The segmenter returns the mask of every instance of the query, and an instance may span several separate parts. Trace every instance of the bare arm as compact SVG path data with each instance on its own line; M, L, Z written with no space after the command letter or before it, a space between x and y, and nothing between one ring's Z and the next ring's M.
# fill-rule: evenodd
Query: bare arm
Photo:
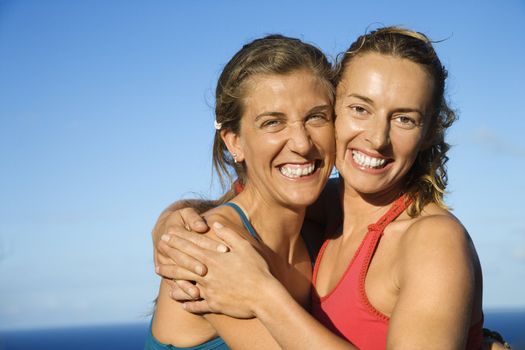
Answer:
M204 250L191 243L175 239L172 243L187 254L194 256L208 266L208 273L204 277L199 275L185 276L195 279L198 283L201 295L207 300L184 303L186 310L197 313L211 311L224 313L237 318L256 317L276 340L280 347L287 349L355 349L352 345L329 331L299 305L282 285L270 272L266 263L249 242L231 230L215 226L214 229L218 237L224 240L231 250L227 253L220 253ZM169 268L162 266L161 273L170 274ZM242 276L242 283L238 282L238 276Z
M181 200L172 204L161 213L151 233L154 249L154 263L156 268L162 264L175 266L176 263L187 265L191 264L204 274L206 267L191 257L184 254L179 254L170 256L166 255L162 249L162 244L161 237L166 234L183 234L190 231L202 233L206 232L208 229L206 222L199 214L215 205L215 201L197 200L193 200ZM180 300L189 300L198 297L198 291L190 282L182 280L178 281L173 281L170 279L163 279L163 283L172 288L170 295L172 295ZM195 241L201 238L199 234L192 239ZM205 242L200 244L206 248Z
M464 349L470 325L475 291L475 276L472 256L464 228L456 221L450 217L442 215L437 215L419 220L405 234L401 243L399 255L400 259L398 276L399 296L391 316L387 341L387 349Z
M184 304L188 311L199 313L212 311L226 313L234 317L257 317L284 349L315 349L319 348L342 349L353 349L350 344L330 332L320 324L292 298L285 288L269 273L266 263L247 242L227 228L217 230L218 234L232 249L232 253L218 254L213 250L202 249L193 243L184 239L173 237L167 247L174 246L210 266L209 275L203 278L190 272L180 275L181 270L174 271L165 266L162 271L172 277L198 280L203 294L209 301L205 300ZM470 256L462 227L453 223L451 229L456 231L456 241L446 237L446 242L452 245L444 251L452 250L455 256L447 256L439 258L450 261L460 258L448 266L459 265L459 269L454 268L443 276L456 272L459 282L452 290L447 287L452 281L441 280L441 288L435 296L433 287L417 297L409 285L402 295L391 321L391 330L389 334L389 348L437 348L464 348L463 344L470 321L469 306L473 284L470 280L468 264ZM486 337L483 349L504 349L503 345L492 339ZM426 258L437 247L428 235L419 238L431 243L429 247L431 251L423 254ZM425 274L437 275L428 271L411 271L413 277L420 281ZM409 265L424 266L413 262L413 257L407 260ZM416 247L420 245L416 236L412 242ZM441 223L434 223L430 226L447 227ZM455 299L452 303L448 302L449 295ZM447 300L443 302L443 294Z
M263 350L280 349L278 344L269 332L258 319L253 318L253 315L239 315L205 314L204 317L217 332L219 336L224 339L228 346L234 349L248 349ZM187 277L198 282L198 286L206 281L201 276L190 272ZM213 223L219 220L223 221L227 219L220 216L220 214L207 215L207 221ZM194 315L185 311L181 307L177 317L191 320ZM213 228L202 236L213 240L217 239ZM224 256L224 254L216 251L211 251L210 253ZM263 258L258 256L261 260L261 263L266 266L266 262ZM202 289L202 296L206 296L207 289ZM250 243L247 241L243 240L247 245L256 244L255 242ZM235 278L235 274L230 274L229 278ZM198 246L190 242L194 247ZM186 314L180 314L181 311Z
M152 236L154 247L154 258L155 266L164 265L171 265L172 269L177 269L183 274L183 268L193 271L199 271L201 275L206 273L206 267L202 262L187 254L182 253L178 250L170 248L162 242L161 237L168 234L181 238L213 251L224 250L224 246L211 239L207 239L201 234L207 232L208 226L206 221L199 215L218 205L218 201L189 199L177 201L164 210L160 216L152 232ZM302 233L311 253L315 255L326 237L321 232L331 233L342 223L342 214L339 195L339 179L331 179L316 202L308 208L307 215ZM186 282L182 276L174 283L170 280L165 281L172 287L171 296L176 300L191 300L199 297L199 291L193 284Z
M206 269L199 261L187 258L176 252L168 257L168 249L161 250L161 237L166 234L176 235L195 243L199 236L190 232L204 233L208 231L208 226L201 214L219 205L218 201L210 200L189 199L176 201L163 211L159 217L152 231L152 238L154 246L154 257L155 265L166 264L175 258L184 259L180 265L187 266L193 264L193 270L198 267ZM302 236L309 241L309 245L313 247L320 246L325 237L318 231L331 232L342 222L342 212L340 204L339 189L340 184L339 179L334 178L329 180L317 201L308 208L305 222L309 222L310 226L306 225ZM198 244L211 250L217 250L218 244L211 240L201 240Z

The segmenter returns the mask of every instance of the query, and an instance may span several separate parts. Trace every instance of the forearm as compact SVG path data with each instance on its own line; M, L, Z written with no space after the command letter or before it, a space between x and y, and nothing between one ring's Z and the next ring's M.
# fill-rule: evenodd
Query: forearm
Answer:
M276 280L263 289L265 294L260 300L254 308L255 313L257 317L264 325L284 350L322 349L356 349L350 343L331 332L320 323L296 302L282 285Z

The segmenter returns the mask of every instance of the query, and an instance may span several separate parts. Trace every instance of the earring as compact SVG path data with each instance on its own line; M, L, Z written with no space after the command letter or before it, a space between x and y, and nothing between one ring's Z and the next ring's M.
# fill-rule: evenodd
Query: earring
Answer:
M237 154L236 153L232 153L232 156L234 160L234 164L235 162L237 165L238 162L236 158L237 158Z

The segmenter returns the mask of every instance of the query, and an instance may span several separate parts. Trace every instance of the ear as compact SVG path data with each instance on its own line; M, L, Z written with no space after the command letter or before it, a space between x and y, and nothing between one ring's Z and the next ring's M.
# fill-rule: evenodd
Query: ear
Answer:
M241 163L244 159L244 155L240 136L230 130L221 130L220 135L223 141L234 159L236 163Z

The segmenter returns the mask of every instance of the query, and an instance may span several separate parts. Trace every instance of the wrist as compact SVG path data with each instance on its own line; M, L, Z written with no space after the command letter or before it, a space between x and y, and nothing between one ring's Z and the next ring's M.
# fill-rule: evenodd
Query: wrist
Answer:
M276 307L279 305L283 305L283 299L290 297L285 287L272 275L268 272L269 277L265 279L264 282L259 289L260 292L254 301L251 308L254 314L254 316L262 320L275 313Z

